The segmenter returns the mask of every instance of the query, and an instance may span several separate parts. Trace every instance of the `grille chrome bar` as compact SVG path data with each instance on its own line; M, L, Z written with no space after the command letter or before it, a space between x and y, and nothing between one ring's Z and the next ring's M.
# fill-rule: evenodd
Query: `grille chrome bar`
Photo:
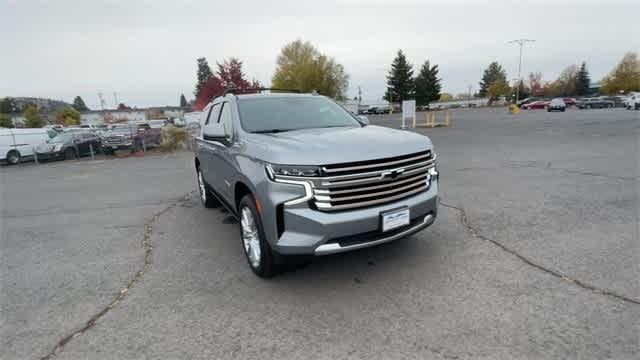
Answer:
M425 171L420 173L416 176L409 176L401 177L397 178L397 181L391 181L383 184L371 186L355 187L342 190L315 189L314 190L315 195L323 195L327 194L336 195L347 194L356 192L369 191L378 189L382 189L403 184L425 178L427 173L426 168Z
M384 198L360 202L337 205L333 205L329 203L321 202L316 202L316 206L320 209L327 210L341 210L357 208L378 204L380 204L403 198L427 190L428 186L425 182L425 185L410 191L393 196Z
M323 169L326 173L330 173L350 171L378 168L405 163L409 163L418 160L427 159L431 157L431 151L426 152L417 156L401 159L393 161L382 162L364 165L350 166L346 167L334 168L323 167Z
M360 195L355 195L343 197L333 197L320 195L316 195L315 198L318 202L323 202L327 201L339 202L351 200L356 200L363 199L385 195L396 193L405 190L418 186L420 183L425 184L426 182L426 176L423 181L419 181L403 186L399 188L388 190L368 193Z

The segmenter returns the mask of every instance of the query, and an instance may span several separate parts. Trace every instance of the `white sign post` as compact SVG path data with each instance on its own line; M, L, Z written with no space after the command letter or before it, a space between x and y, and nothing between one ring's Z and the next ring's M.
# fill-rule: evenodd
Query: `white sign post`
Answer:
M414 100L405 100L403 101L402 102L402 129L406 129L405 120L407 118L411 118L413 121L413 128L417 127L416 126L416 101Z

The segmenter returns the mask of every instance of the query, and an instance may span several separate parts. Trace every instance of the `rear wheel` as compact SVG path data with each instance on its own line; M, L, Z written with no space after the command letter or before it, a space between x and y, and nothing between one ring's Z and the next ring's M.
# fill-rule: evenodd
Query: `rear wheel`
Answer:
M19 152L15 150L12 150L8 152L6 156L6 160L8 164L13 165L18 164L20 161L20 156Z
M241 199L238 209L239 208L241 240L242 245L245 255L250 267L254 273L260 277L266 278L271 277L276 273L276 266L274 260L274 255L266 239L260 217L256 207L254 198L250 193Z

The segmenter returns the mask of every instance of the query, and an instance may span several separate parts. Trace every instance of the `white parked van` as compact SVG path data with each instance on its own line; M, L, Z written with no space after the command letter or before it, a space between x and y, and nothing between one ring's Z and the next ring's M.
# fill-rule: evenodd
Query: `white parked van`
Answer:
M34 147L45 142L50 138L54 136L57 132L50 129L39 128L17 129L10 129L2 128L0 131L0 161L10 164L16 164L23 160L33 158L33 151Z

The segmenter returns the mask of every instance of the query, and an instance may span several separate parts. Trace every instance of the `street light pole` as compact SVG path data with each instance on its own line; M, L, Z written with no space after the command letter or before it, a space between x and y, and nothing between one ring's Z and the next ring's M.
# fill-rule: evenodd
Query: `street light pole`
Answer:
M535 40L522 38L523 39L518 39L510 41L508 42L510 43L514 43L519 45L519 55L518 76L518 83L516 89L516 98L515 102L517 105L517 103L519 99L519 90L522 83L521 73L522 63L522 57L523 47L525 43L530 42L535 42Z

